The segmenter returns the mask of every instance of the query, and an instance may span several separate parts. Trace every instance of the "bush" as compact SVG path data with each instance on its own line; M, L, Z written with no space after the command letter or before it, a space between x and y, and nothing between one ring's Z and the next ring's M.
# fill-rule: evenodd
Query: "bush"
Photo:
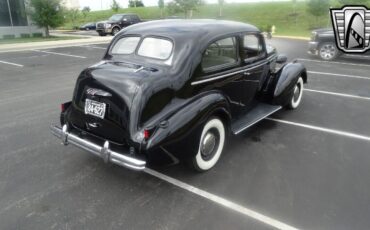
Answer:
M32 36L29 34L20 34L20 37L23 38L29 38Z
M3 35L3 38L6 39L14 39L15 37L15 35Z
M41 33L32 33L32 37L43 37L43 34Z

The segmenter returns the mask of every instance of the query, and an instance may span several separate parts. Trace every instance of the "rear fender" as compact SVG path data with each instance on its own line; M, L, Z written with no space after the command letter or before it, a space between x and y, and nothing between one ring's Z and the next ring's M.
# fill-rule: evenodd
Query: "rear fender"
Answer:
M176 151L187 152L193 152L194 149L197 149L197 145L193 145L198 142L201 128L210 116L215 115L220 116L227 124L231 118L229 112L229 105L226 98L220 92L207 92L206 94L198 95L178 111L165 119L166 126L164 127L159 125L146 144L145 149L147 150L164 145L170 145L176 142Z
M303 64L296 62L292 62L285 65L281 68L275 73L275 79L273 87L271 87L271 91L272 99L273 104L286 105L289 101L293 93L294 88L300 76L302 77L304 83L307 83L307 73L306 69Z

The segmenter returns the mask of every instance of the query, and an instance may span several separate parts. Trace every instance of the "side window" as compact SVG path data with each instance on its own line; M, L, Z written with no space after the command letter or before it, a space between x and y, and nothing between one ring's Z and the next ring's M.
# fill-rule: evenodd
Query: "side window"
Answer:
M222 67L237 63L238 59L237 50L237 46L235 37L231 37L223 39L222 39L215 42L210 45L209 46L204 53L202 59L202 66L203 70L209 70L215 68L222 68Z
M244 35L243 42L243 50L245 59L256 58L261 55L263 54L263 50L262 45L258 36L253 34L247 34L249 35Z

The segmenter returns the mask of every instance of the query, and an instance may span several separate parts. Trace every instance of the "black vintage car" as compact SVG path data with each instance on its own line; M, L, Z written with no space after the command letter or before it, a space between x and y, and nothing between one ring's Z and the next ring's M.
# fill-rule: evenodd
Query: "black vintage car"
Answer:
M179 159L188 161L197 171L205 171L213 167L220 157L227 137L238 134L259 121L284 107L295 110L302 100L303 84L307 82L306 68L300 63L294 62L283 65L278 70L276 65L286 62L286 57L278 56L274 48L266 46L263 36L257 28L247 24L227 21L207 20L164 20L143 23L126 28L115 37L110 44L102 61L82 71L77 80L72 100L61 105L61 126L51 126L52 132L66 145L70 143L101 157L107 162L137 170L143 170L151 153L159 149L171 154Z
M322 60L331 61L343 55L347 55L338 49L338 48L335 41L335 37L334 32L332 28L322 28L324 29L319 29L311 31L311 38L308 45L308 53L312 55L315 55L321 58ZM367 52L359 54L350 54L346 56L357 58L368 58L370 54L370 51L367 51Z
M101 21L96 24L96 30L100 36L105 36L108 34L114 35L116 34L122 29L128 26L141 22L141 19L135 14L116 14L112 16L106 21Z

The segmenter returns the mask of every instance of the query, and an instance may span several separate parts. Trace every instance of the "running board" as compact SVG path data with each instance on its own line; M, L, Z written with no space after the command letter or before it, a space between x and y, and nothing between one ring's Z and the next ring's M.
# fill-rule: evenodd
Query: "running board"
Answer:
M231 128L232 132L236 135L255 124L263 119L276 112L282 108L282 106L277 105L273 105L262 103L261 103L251 110L243 117L237 120L232 123Z

